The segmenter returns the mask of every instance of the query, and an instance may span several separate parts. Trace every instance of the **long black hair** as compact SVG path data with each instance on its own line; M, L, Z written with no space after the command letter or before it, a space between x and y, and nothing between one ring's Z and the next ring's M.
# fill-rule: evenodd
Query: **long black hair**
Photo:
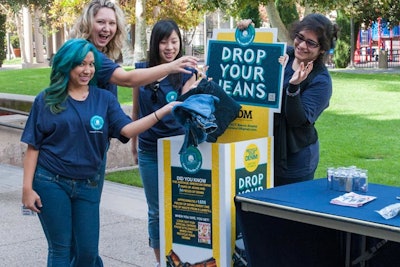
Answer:
M181 33L179 28L175 21L171 19L164 19L157 22L153 27L150 39L149 63L149 67L160 65L162 63L161 60L159 50L159 45L162 40L169 37L174 31L179 36L180 46L178 54L175 59L182 57L183 53L183 45ZM182 73L177 73L175 74L169 74L168 78L170 82L175 89L179 89L182 84Z

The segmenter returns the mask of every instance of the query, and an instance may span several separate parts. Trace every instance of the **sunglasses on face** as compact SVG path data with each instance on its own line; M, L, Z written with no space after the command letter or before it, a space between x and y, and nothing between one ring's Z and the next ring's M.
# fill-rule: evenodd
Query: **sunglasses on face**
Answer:
M316 48L320 46L320 44L312 40L308 39L305 38L302 34L296 33L295 36L295 41L296 39L299 43L304 42L305 42L307 47L310 48Z
M159 82L158 82L154 83L154 84L151 89L153 90L151 97L151 100L153 104L157 103L158 99L158 95L157 94L159 87Z

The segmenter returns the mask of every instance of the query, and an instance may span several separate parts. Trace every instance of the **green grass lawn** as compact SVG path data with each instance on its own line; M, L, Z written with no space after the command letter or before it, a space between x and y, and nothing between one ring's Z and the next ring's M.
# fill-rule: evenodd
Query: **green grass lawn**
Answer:
M400 100L400 74L359 74L335 72L331 72L334 88L330 106L323 114L317 122L316 126L319 133L321 148L321 157L316 177L325 177L327 167L334 167L354 165L368 170L370 182L399 186L400 158L399 150L400 146L400 139L396 134L400 128L400 114L396 107Z
M50 81L50 74L51 70L49 66L44 68L36 68L0 71L0 92L5 93L21 94L30 95L36 95L42 90L48 86ZM132 89L124 87L119 87L119 93L118 97L121 104L132 104Z
M334 90L329 109L325 111L316 124L319 134L321 149L320 163L315 177L325 177L327 167L349 166L353 165L368 170L370 182L399 186L400 158L399 150L400 146L400 138L396 135L400 128L400 113L396 105L400 102L400 74L357 74L331 71ZM9 93L35 95L49 84L50 68L42 68L40 69L28 69L4 71L0 71L0 92ZM129 184L142 185L136 170L108 174L107 179ZM123 104L131 104L132 93L130 88L119 88L119 101Z

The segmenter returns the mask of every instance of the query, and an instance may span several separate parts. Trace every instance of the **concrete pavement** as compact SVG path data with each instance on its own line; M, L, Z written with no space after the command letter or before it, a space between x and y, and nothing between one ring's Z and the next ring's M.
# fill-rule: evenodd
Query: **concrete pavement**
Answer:
M153 252L148 246L147 235L147 207L143 190L138 188L105 181L101 203L101 215L100 254L106 267L153 267L155 263ZM21 204L22 168L10 165L0 164L0 209L1 213L0 226L0 265L10 267L35 267L46 266L47 248L46 240L37 216L21 216Z

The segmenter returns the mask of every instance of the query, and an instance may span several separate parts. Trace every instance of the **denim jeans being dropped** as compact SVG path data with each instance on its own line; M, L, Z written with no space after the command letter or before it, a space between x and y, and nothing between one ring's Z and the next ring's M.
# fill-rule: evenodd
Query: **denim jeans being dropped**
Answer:
M148 223L149 245L151 248L156 249L160 248L159 218L159 203L158 180L158 173L157 152L151 152L139 150L138 162L140 174L142 181L148 207Z
M39 218L44 232L48 242L48 267L54 266L61 267L86 267L103 266L102 260L98 254L99 236L99 209L101 190L104 181L101 179L102 175L98 175L91 179L73 180L55 175L43 168L38 166L35 173L33 184L33 188L40 196L43 206L39 214Z

